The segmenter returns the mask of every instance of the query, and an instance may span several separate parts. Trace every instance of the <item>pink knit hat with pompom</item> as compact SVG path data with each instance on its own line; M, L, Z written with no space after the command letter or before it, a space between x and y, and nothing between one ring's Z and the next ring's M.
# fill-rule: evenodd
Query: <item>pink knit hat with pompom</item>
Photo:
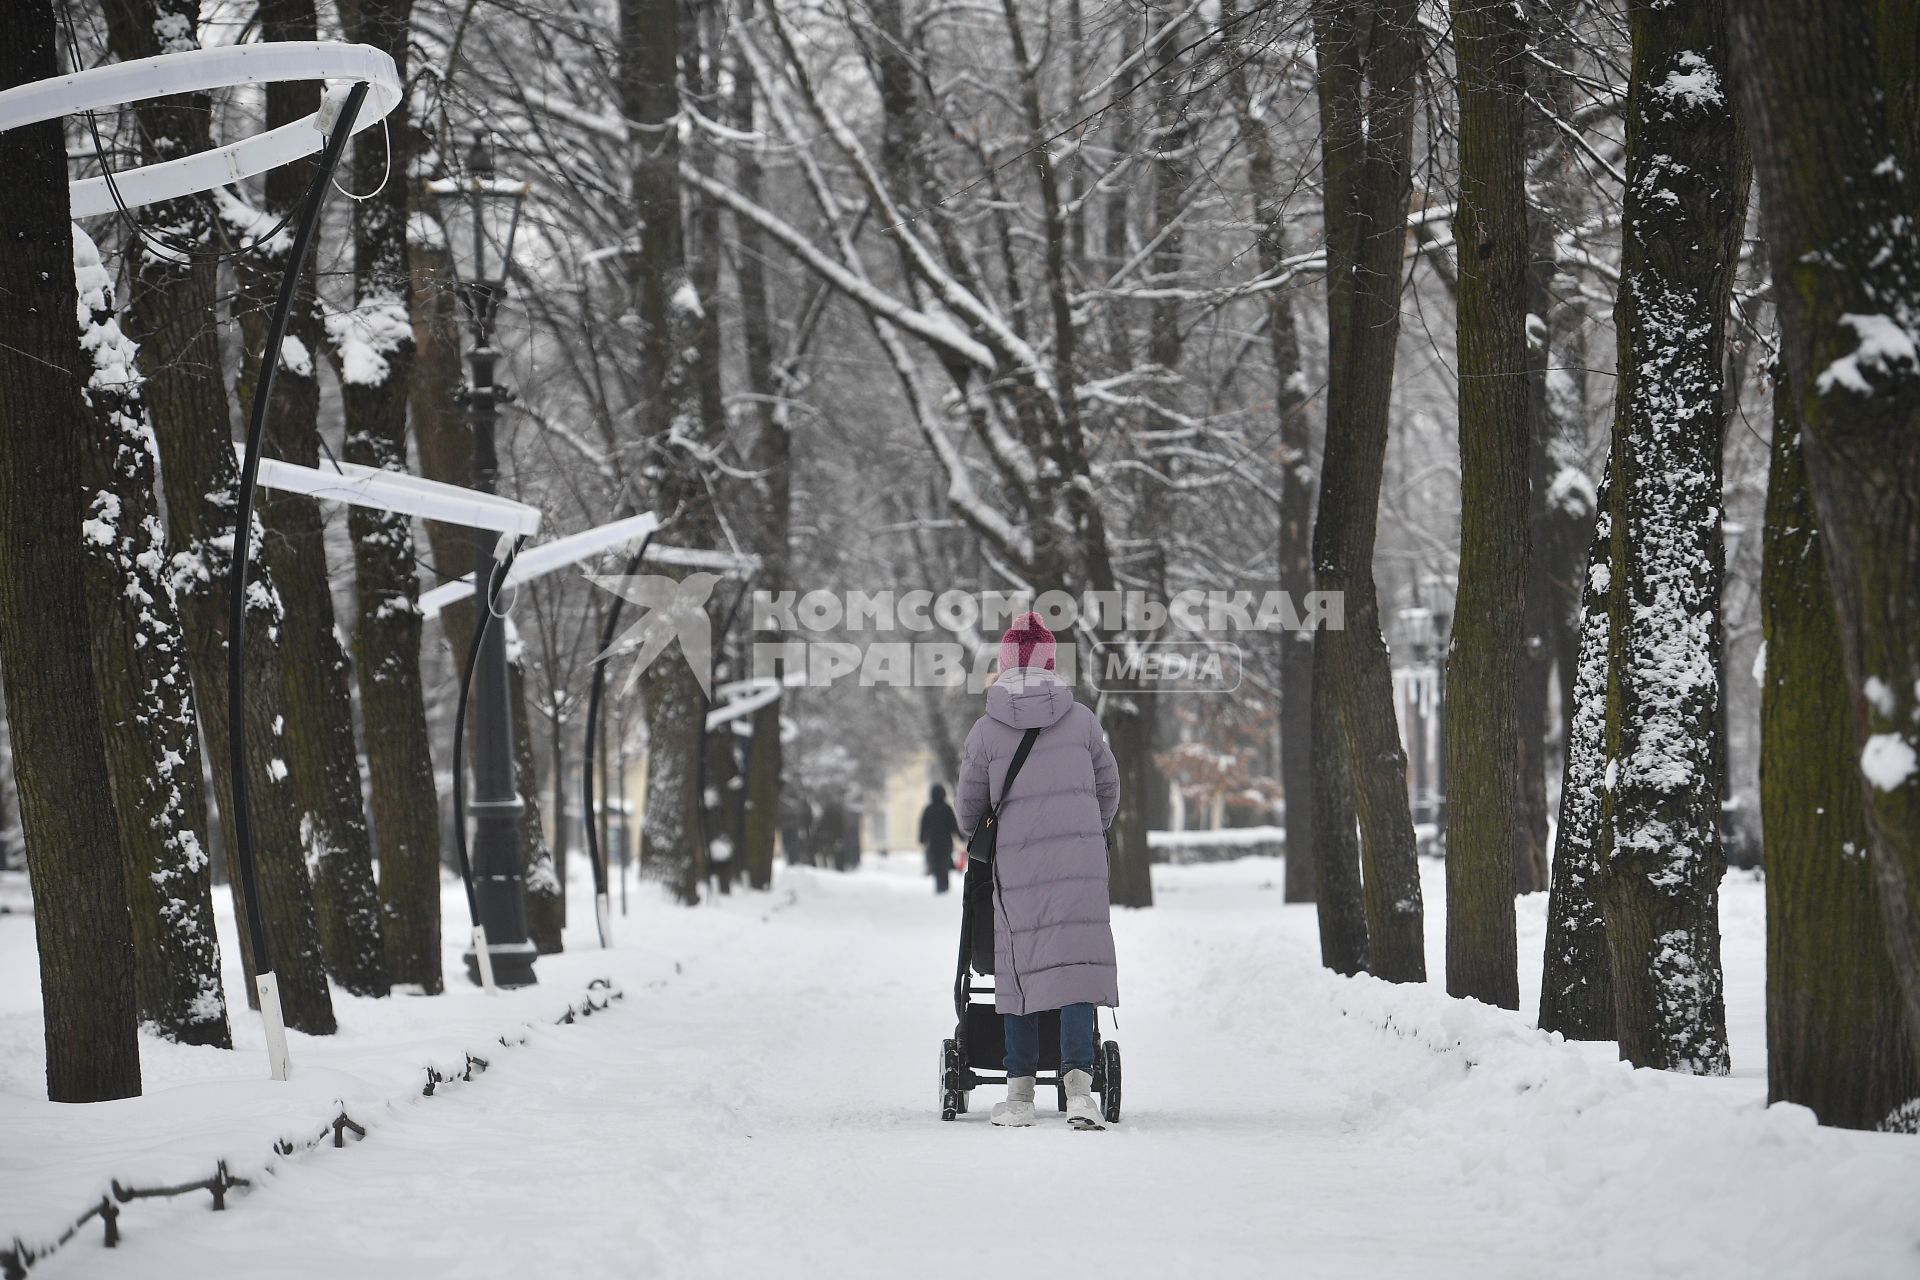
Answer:
M1002 638L999 651L999 666L1002 673L1018 668L1054 669L1057 649L1055 637L1046 627L1037 613L1029 611L1018 616Z

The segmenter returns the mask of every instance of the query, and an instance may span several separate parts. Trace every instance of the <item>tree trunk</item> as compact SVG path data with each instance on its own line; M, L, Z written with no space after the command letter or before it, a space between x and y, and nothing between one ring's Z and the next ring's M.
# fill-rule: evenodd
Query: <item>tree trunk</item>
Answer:
M227 707L227 585L234 543L238 464L230 433L230 411L217 328L218 263L142 249L136 260L125 328L146 355L144 394L153 416L165 489L169 541L176 549L171 570L180 605L202 727L222 814L232 814ZM284 726L283 612L269 565L256 553L246 615L249 685L243 692L249 780L261 897L286 1023L309 1034L331 1034L335 1027L296 791L291 782ZM124 61L161 53L159 31L172 31L168 48L192 47L197 15L195 0L112 0L106 7L111 48ZM137 108L149 161L208 149L210 110L205 94L150 100ZM188 243L201 253L215 245L211 199L192 196L142 208L135 216L146 233ZM257 970L248 928L241 921L242 962L250 979ZM263 532L257 523L246 533L257 549ZM243 895L234 894L236 914L244 915ZM258 1000L249 980L249 1003Z
M0 310L0 660L34 903L50 1101L83 1103L140 1094L133 939L99 703L90 662L81 529L85 517L81 458L88 425L80 392L89 371L75 339L77 304L62 123L52 121L0 132L0 167L14 188L0 212L0 295L9 301ZM57 76L55 16L48 0L21 0L0 46L0 89Z
M325 549L325 520L318 502L304 495L262 491L257 504L266 532L265 559L281 592L286 618L283 628L286 739L313 878L317 918L331 976L354 995L385 996L389 983L352 713L352 672L339 638ZM315 355L323 349L323 328L310 275L302 280L273 386L264 442L268 455L309 467L319 463L319 396ZM292 243L284 234L239 259L234 266L244 306L240 316L245 348L238 391L241 404L250 402L262 344ZM246 226L230 212L229 221L246 244L300 203L318 167L309 159L274 169L266 177L263 211ZM267 0L258 9L264 39L315 40L316 22L312 0ZM321 101L318 83L287 80L266 87L266 125L278 127L312 113Z
M1515 866L1527 838L1517 758L1524 762L1518 689L1525 672L1530 480L1530 440L1526 369L1527 235L1523 101L1528 25L1508 0L1453 0L1461 142L1460 200L1454 225L1458 248L1459 428L1461 459L1461 560L1448 667L1451 701L1444 724L1449 822L1447 853L1446 987L1450 995L1517 1009L1518 983L1514 906Z
M1314 758L1311 794L1314 809L1316 905L1323 965L1347 976L1368 970L1368 927L1360 871L1360 847L1350 794L1351 772L1346 756L1345 735L1339 731L1338 709L1330 680L1317 678L1312 686L1315 741L1321 745Z
M569 778L565 738L566 718L556 713L548 721L550 731L548 788L551 802L551 838L552 860L560 912L560 923L564 928L567 918L568 897L567 888L567 859L571 834L567 806ZM560 691L554 692L556 710L559 706Z
M742 776L731 723L707 732L701 786L703 806L702 820L709 870L720 892L729 894L742 871L739 856L745 837L745 780ZM735 678L730 663L722 657L715 678L723 681ZM716 638L716 645L722 644L725 638Z
M422 630L411 519L404 516L355 505L348 514L358 584L354 644L368 757L373 820L381 864L381 904L387 928L399 935L387 950L394 979L437 993L443 984L439 953L439 811L425 711L420 662ZM366 132L355 144L350 171L355 191L377 193L353 204L354 310L329 320L346 419L346 460L405 474L407 462L407 408L414 361L407 226L412 133L404 118L384 131L384 149ZM341 7L348 38L386 51L406 78L412 0L352 0Z
M695 293L705 303L693 329L699 343L696 390L703 438L717 442L728 439L728 421L722 383L721 267L725 249L721 238L721 207L710 196L688 192L686 275ZM702 711L703 807L703 856L721 892L730 894L745 837L742 825L744 794L733 749L731 726L708 733ZM692 108L714 120L726 116L717 88L723 30L716 7L693 6L690 21L682 24L682 79ZM714 148L703 134L688 134L694 164L709 177L715 172ZM716 629L713 638L713 673L722 671L730 637ZM714 477L724 498L734 497L738 486L725 477ZM740 493L739 507L752 502ZM706 710L713 708L710 697L702 701Z
M1819 533L1792 396L1786 386L1776 386L1762 601L1763 644L1761 803L1766 840L1768 1065L1769 1099L1808 1105L1825 1124L1864 1129L1878 1128L1909 1099L1920 1097L1920 1074L1907 1039L1898 1033L1902 1010L1867 850L1868 836L1854 758L1856 749L1840 640L1818 546Z
M1560 303L1549 306L1549 344L1541 362L1559 361L1535 387L1537 431L1545 434L1545 508L1542 540L1533 544L1544 562L1546 635L1560 695L1560 718L1557 727L1563 771L1570 751L1584 612L1584 572L1597 514L1595 487L1583 466L1584 407L1585 315L1576 305ZM1537 279L1534 294L1543 304L1561 290Z
M1766 217L1788 379L1799 406L1809 483L1819 521L1827 580L1835 600L1861 775L1869 849L1914 1056L1920 1060L1920 713L1920 391L1920 240L1915 187L1912 48L1874 47L1870 15L1863 6L1830 6L1814 0L1748 0L1735 14L1745 104L1755 124L1755 160Z
M785 396L789 390L775 367L772 314L765 266L767 247L759 228L748 219L735 217L733 225L739 251L735 260L747 384L756 399L752 411L753 433L747 459L753 472L756 548L762 564L754 586L777 594L786 584L791 517L790 436ZM743 858L750 887L767 890L771 885L782 788L783 752L780 730L783 701L778 699L754 713L747 769L747 810ZM754 79L744 68L734 69L733 125L749 132L755 127ZM762 199L762 173L755 149L739 148L735 157L736 187L757 205ZM741 22L752 21L754 0L745 0L741 7Z
M1628 101L1623 260L1615 323L1619 341L1619 386L1612 447L1614 564L1606 738L1610 786L1604 789L1600 896L1612 966L1616 1029L1622 1057L1635 1064L1707 1075L1728 1071L1717 890L1726 865L1719 827L1718 648L1723 549L1720 538L1724 325L1747 201L1743 138L1721 85L1728 83L1725 0L1707 0L1682 8L1638 0L1630 7L1634 55Z
M1103 513L1091 471L1085 424L1078 394L1043 395L1029 372L1015 399L1015 411L1032 416L1041 459L1036 490L1042 500L1026 524L1034 545L1029 579L1071 590L1078 586L1106 592L1118 590ZM1007 30L1040 203L1045 284L1052 340L1050 376L1056 388L1071 389L1080 386L1079 327L1066 255L1069 241L1039 82L1041 63L1030 55L1015 0L1002 0L1001 11ZM1105 683L1103 718L1120 777L1120 807L1111 828L1109 892L1112 906L1147 907L1153 903L1146 797L1154 771L1151 715L1132 676Z
M1195 131L1186 99L1167 88L1191 73L1186 22L1168 22L1144 53L1163 86L1155 96L1153 126L1146 139L1150 168L1148 220L1140 230L1141 241L1156 245L1149 255L1148 270L1155 281L1177 286L1186 267L1186 217L1193 195ZM1144 898L1128 905L1150 905L1152 889L1146 832L1170 821L1168 780L1153 758L1162 738L1163 698L1148 690L1120 700L1131 705L1121 718L1134 721L1115 740L1128 753L1116 755L1123 798L1117 838L1138 840L1140 848L1127 868ZM1142 467L1130 522L1142 552L1132 566L1131 577L1161 603L1170 599L1168 547L1180 541L1180 515L1173 497L1182 466L1177 452L1158 447L1149 435L1134 447ZM1167 381L1156 396L1170 417L1189 413L1192 395L1182 371L1186 345L1181 300L1166 297L1149 303L1147 359ZM1161 425L1159 418L1148 417L1139 425L1146 430ZM1055 223L1050 234L1065 239L1069 232ZM1138 798L1131 806L1125 798L1129 791ZM1140 636L1139 641L1152 644L1153 636Z
M92 361L84 397L91 414L91 430L85 437L81 469L89 502L86 526L88 627L131 914L139 1015L142 1024L177 1042L232 1047L212 903L203 766L177 604L166 570L168 555L156 497L153 437L140 396L135 347L122 335L115 314L111 279L92 241L76 226L73 231L82 346Z
M1113 906L1143 907L1152 906L1151 855L1145 840L1149 781L1159 777L1151 762L1152 744L1147 736L1152 721L1123 709L1105 718L1109 745L1120 768L1120 799L1110 837L1109 898ZM1149 696L1129 691L1109 696L1109 709L1122 698L1138 706Z
M1611 973L1604 921L1598 899L1604 780L1607 772L1606 735L1608 664L1614 544L1611 534L1611 484L1604 481L1598 505L1600 511L1589 554L1570 724L1567 737L1548 906L1539 1026L1574 1040L1614 1039L1614 1014Z
M541 785L528 712L527 681L518 634L508 621L507 632L509 655L509 698L513 713L513 749L516 790L522 801L520 821L527 899L528 935L539 954L554 954L563 951L564 902L560 890L553 848L547 838L540 802Z
M1299 608L1313 585L1311 542L1314 474L1311 462L1312 430L1306 407L1309 397L1292 294L1283 288L1262 291L1275 382L1276 456L1281 468L1276 554L1279 590ZM1313 792L1314 752L1312 696L1313 652L1311 633L1299 631L1279 634L1279 770L1285 806L1285 867L1283 897L1287 903L1316 900ZM1285 198L1272 140L1264 119L1256 114L1243 60L1235 59L1229 78L1240 138L1247 152L1259 268L1262 276L1278 276L1288 257ZM1232 21L1236 15L1230 2L1222 5L1222 21Z
M1370 960L1372 972L1393 982L1425 979L1421 889L1406 781L1406 753L1399 740L1388 651L1381 630L1372 566L1397 341L1418 43L1413 0L1367 0L1356 5L1317 0L1312 12L1319 69L1328 272L1329 371L1326 446L1313 546L1317 588L1344 598L1344 627L1319 631L1315 643L1315 687L1328 680L1338 705L1360 828ZM1337 800L1316 799L1316 813L1333 813ZM1316 736L1316 750L1325 757L1327 745Z
M756 584L776 594L786 585L791 506L790 454L791 442L785 406L773 401L784 393L773 366L771 313L768 302L762 236L745 219L734 220L740 249L736 270L741 299L747 380L758 399L750 465L756 473L757 549L762 561ZM780 732L783 700L777 699L754 713L748 758L747 811L743 856L751 888L770 889L782 791L783 749ZM757 202L760 197L759 164L742 149L737 180L744 193ZM752 128L751 97L744 111L736 107L737 128ZM751 95L752 77L742 76L735 81L740 95Z
M1520 107L1525 124L1529 256L1527 294L1527 377L1530 421L1526 645L1519 687L1521 822L1515 860L1515 891L1527 894L1548 888L1548 741L1558 735L1563 769L1578 646L1581 592L1577 580L1587 546L1589 509L1576 505L1592 486L1564 488L1580 478L1575 447L1583 424L1569 409L1577 409L1583 353L1574 283L1557 280L1556 241L1559 233L1574 223L1579 189L1570 176L1572 148L1557 122L1575 109L1573 78L1562 69L1573 66L1577 48L1570 28L1584 0L1534 0L1528 7L1533 45L1556 71L1528 65L1527 98ZM1563 722L1550 726L1549 694L1555 668L1559 668ZM1571 502L1575 525L1564 529Z
M1527 455L1526 559L1518 669L1512 693L1516 734L1514 841L1512 851L1512 891L1520 895L1546 890L1549 878L1547 767L1549 718L1548 693L1553 671L1555 633L1550 612L1554 602L1549 563L1553 531L1545 494L1550 474L1546 443L1539 433L1528 394ZM1528 365L1533 363L1530 337Z
M20 822L12 750L7 727L3 681L0 679L0 870L24 870L24 851L20 835Z
M686 905L698 905L703 872L698 759L706 703L676 644L653 661L641 678L648 725L647 785L641 832L640 875L661 882L675 899Z
M661 542L696 547L710 545L714 534L711 498L700 460L686 446L705 434L700 399L703 328L713 299L701 298L688 274L679 191L677 131L665 126L680 110L676 60L680 45L678 0L621 0L619 86L623 114L633 123L631 188L642 227L639 252L631 257L649 447L645 478L662 521ZM678 640L652 661L640 677L648 720L648 789L641 855L642 873L663 881L680 902L697 904L704 867L698 782L706 700Z

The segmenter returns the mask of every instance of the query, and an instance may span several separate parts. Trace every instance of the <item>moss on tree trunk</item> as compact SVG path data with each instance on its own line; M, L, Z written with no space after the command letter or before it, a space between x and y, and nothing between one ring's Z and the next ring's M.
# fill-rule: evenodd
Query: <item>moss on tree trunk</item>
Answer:
M1914 170L1913 49L1913 22L1894 5L1873 6L1824 4L1816 0L1745 0L1734 13L1744 99L1755 125L1754 152L1773 266L1783 355L1802 424L1803 446L1848 683L1869 850L1913 1053L1920 1059L1920 719L1920 361L1920 177Z
M1766 839L1768 1099L1808 1105L1824 1124L1876 1129L1907 1101L1920 1096L1920 1071L1901 1027L1902 1010L1871 869L1839 634L1822 563L1818 519L1809 490L1793 395L1777 385L1764 552L1761 804Z

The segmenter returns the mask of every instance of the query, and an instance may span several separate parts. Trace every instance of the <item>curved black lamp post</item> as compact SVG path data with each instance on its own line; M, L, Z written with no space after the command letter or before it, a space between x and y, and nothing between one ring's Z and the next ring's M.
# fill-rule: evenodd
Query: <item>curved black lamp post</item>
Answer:
M495 534L476 530L474 562L475 644L471 670L474 685L473 798L467 805L474 813L471 904L477 918L474 943L465 956L470 979L481 985L522 986L537 982L533 967L536 951L528 936L523 854L519 826L523 803L515 791L512 712L503 628L492 625L497 587ZM484 137L478 138L467 160L465 177L428 184L447 234L457 288L471 327L469 412L473 441L473 487L489 494L497 490L494 320L498 301L505 290L513 245L528 184L497 178ZM456 805L455 823L464 824L465 816Z
M256 987L265 1026L272 1079L286 1080L291 1070L284 1021L264 917L253 846L249 804L245 702L245 617L254 498L267 410L295 295L334 173L370 87L360 81L351 87L341 108L308 192L259 360L237 493L232 557L229 580L228 683L229 768L234 811L231 815L235 877L239 882L256 972Z

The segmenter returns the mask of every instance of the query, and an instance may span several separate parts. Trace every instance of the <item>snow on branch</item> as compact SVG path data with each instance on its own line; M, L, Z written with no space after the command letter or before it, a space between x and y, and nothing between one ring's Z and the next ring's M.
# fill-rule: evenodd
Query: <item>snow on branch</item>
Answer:
M789 223L689 165L681 165L681 181L748 220L783 245L822 280L871 313L881 317L964 362L990 372L998 366L991 351L960 330L951 321L908 306L826 256L807 237Z
M787 53L792 74L812 114L822 123L848 160L854 165L885 221L884 231L897 243L914 271L931 287L944 306L976 327L1011 366L1029 375L1044 392L1052 395L1051 379L1038 355L991 306L952 277L911 230L913 214L899 208L865 149L849 126L822 100L805 68L776 9L769 9L766 16Z

